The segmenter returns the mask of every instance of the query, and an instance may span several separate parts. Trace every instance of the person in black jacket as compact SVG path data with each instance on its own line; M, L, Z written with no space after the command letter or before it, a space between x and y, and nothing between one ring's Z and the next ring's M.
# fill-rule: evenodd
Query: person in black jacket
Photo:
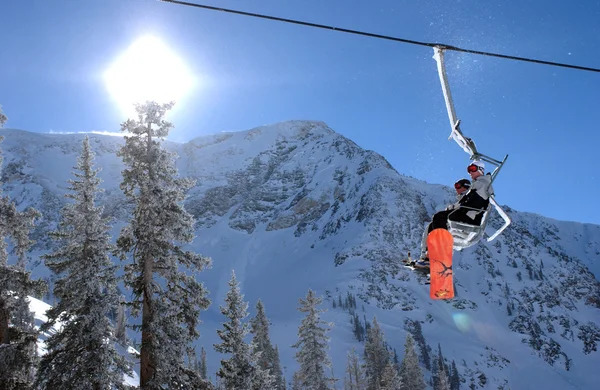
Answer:
M493 193L493 189L491 185L491 175L484 173L485 167L484 162L478 161L474 161L466 168L472 180L468 189L455 204L451 205L444 210L434 214L432 221L426 230L422 243L422 248L420 257L422 262L428 262L426 242L427 236L432 230L438 228L448 229L448 220L466 223L472 225L480 225L484 212L489 207L489 198ZM455 182L455 188L460 181Z

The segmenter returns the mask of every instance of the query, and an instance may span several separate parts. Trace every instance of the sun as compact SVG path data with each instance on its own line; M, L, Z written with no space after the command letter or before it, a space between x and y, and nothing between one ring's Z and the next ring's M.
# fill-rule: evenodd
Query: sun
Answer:
M196 84L196 79L182 59L178 56L164 43L158 38L151 36L144 36L133 43L109 68L104 74L104 80L109 93L116 102L123 113L129 116L135 113L134 103L142 103L148 100L152 100L162 103L173 101L177 102L176 107L180 106L180 102Z

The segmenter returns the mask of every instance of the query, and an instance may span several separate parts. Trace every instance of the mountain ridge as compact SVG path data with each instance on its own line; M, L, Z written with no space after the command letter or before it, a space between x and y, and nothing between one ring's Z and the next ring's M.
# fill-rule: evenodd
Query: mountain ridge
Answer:
M600 379L593 369L596 345L600 338L599 322L600 294L598 258L600 251L600 226L555 220L506 208L514 223L493 243L479 243L473 248L455 253L457 298L449 302L430 302L427 290L417 275L399 265L400 257L419 248L422 229L433 212L453 200L453 189L400 175L380 154L362 149L321 122L291 121L246 130L198 137L184 144L167 142L165 147L179 154L177 162L180 175L198 180L186 201L186 208L198 218L196 239L189 247L213 258L214 268L206 273L213 304L203 315L201 345L214 340L214 329L219 323L218 303L222 300L230 270L234 268L251 307L258 297L266 303L267 315L273 319L274 342L281 344L282 360L294 367L293 351L282 347L292 345L298 316L293 303L311 287L326 297L328 305L350 291L360 299L367 320L376 315L391 345L400 350L410 321L420 321L429 348L439 342L447 355L455 356L466 386L472 382L480 388L524 388L545 383L546 388L586 388ZM35 206L45 215L33 234L38 242L35 253L44 253L52 243L44 235L56 222L65 189L85 134L42 135L3 129L4 141L0 146L5 155L3 178L5 189L20 207ZM122 165L114 154L122 142L122 138L89 134L105 192L98 199L105 207L105 214L115 218L113 238L127 219L128 208L118 187ZM345 352L354 342L347 312L330 306L326 317L337 324L332 331L332 353L336 373L344 372ZM48 278L40 261L34 261L34 273ZM497 227L501 220L494 215L489 224ZM478 379L482 372L487 379L483 386Z

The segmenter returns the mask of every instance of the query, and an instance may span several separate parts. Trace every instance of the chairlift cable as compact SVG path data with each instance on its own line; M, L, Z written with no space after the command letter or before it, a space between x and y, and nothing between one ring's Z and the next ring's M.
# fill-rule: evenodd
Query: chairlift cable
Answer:
M201 4L178 0L158 0L158 1L180 5L240 15L282 22L316 28L324 29L357 35L410 44L429 47L438 47L446 50L499 58L567 68L578 70L596 72L600 73L600 68L587 67L578 65L568 64L529 58L475 50L460 48L455 46L439 43L431 43L412 40L385 35L349 29L286 18L243 11Z

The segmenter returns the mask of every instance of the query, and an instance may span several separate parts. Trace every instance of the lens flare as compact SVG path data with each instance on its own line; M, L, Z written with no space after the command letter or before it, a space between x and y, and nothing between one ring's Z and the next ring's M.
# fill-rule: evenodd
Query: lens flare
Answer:
M460 331L464 333L468 332L471 328L471 321L468 315L463 313L455 313L451 315L453 319L455 324Z

